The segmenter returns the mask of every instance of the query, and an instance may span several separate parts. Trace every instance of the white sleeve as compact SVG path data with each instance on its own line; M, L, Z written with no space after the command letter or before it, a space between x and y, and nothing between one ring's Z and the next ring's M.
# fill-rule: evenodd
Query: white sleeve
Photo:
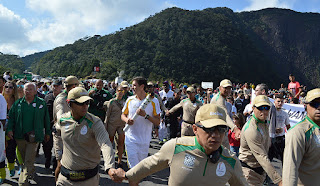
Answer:
M6 120L7 116L7 103L3 95L1 93L0 96L0 120Z

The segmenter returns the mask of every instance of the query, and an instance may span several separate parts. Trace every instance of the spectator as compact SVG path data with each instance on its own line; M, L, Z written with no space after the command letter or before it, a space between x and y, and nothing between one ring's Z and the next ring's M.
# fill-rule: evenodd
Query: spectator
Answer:
M295 76L292 74L290 74L289 77L290 83L288 85L288 89L291 94L291 98L293 103L296 104L300 103L299 102L299 96L301 92L300 86L299 81L298 83L295 79Z
M235 137L235 133L230 130L229 129L228 136L230 147L230 151L236 154L237 158L239 155L240 143L240 139L239 139ZM242 130L242 128L245 123L244 117L242 113L238 113L233 116L233 121L237 127L241 130Z

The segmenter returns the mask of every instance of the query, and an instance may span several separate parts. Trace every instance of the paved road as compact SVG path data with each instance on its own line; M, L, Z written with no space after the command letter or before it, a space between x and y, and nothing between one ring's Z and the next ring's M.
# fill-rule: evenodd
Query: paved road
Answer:
M36 160L35 167L36 165L36 175L34 179L35 180L31 180L31 184L33 185L37 185L54 186L55 184L54 179L54 175L53 177L52 172L44 167L45 160L42 149L41 147L40 151L40 155ZM145 178L140 184L142 186L156 186L167 185L168 183L169 170L168 168ZM101 170L104 170L103 162L101 162L100 167L101 165L100 174L100 185L128 185L128 181L125 181L121 184L117 184L113 183L109 176L108 176ZM6 179L4 185L14 185L14 186L18 185L18 177L17 173L14 177L10 178L9 176L9 172L7 169L7 181ZM151 142L151 146L149 149L150 156L151 155L155 153L159 150L161 146L158 145L157 140L152 140ZM276 168L280 173L282 169L281 164L281 163L277 160L273 162L273 163ZM125 170L127 169L125 166Z

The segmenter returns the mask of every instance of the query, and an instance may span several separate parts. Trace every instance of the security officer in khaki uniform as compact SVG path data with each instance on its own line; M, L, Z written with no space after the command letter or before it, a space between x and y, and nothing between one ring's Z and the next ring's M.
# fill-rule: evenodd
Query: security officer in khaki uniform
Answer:
M61 115L69 111L70 111L70 109L66 101L68 92L79 85L79 81L77 77L73 76L68 76L65 80L65 90L58 95L55 99L53 106L53 110L54 122L57 122L61 117Z
M211 104L217 104L224 108L226 113L227 113L226 120L227 123L231 130L231 131L235 132L235 134L236 138L240 138L240 131L233 122L232 115L232 107L231 103L227 102L226 98L231 95L232 85L231 81L227 79L225 79L220 82L219 91L211 100ZM224 146L229 149L229 143L227 135L224 139L223 143L223 147Z
M76 87L69 92L67 99L69 106L70 104L71 111L63 114L56 124L56 137L54 140L54 147L58 149L64 148L61 161L61 170L56 185L99 185L99 171L100 155L102 150L103 157L105 164L104 164L106 172L112 177L112 172L114 172L114 155L107 131L106 131L105 127L100 119L92 114L88 113L88 109L89 101L92 100L85 89L81 87ZM57 159L60 158L60 154L55 151Z
M130 180L137 181L149 175L166 168L170 167L169 185L193 186L196 185L217 185L224 186L228 182L231 186L234 185L238 186L243 185L248 185L242 173L240 161L233 155L231 155L230 151L221 145L224 135L228 129L226 122L226 114L223 108L214 104L208 104L201 107L197 112L195 122L192 126L195 136L191 137L183 137L173 139L164 144L160 150L155 154L145 159L127 172L121 170L117 171L117 176L122 179L126 178Z
M181 108L183 109L183 121L181 125L181 136L194 136L192 126L195 122L195 116L197 111L202 105L202 103L194 97L196 93L195 90L193 87L188 87L187 90L187 96L189 97L183 100L178 104L165 113L168 117L170 114L175 112Z
M239 160L241 161L243 173L249 185L255 186L262 185L266 177L266 172L273 182L273 183L281 185L281 176L277 172L274 167L271 163L268 157L268 153L271 142L269 135L269 131L267 121L268 116L271 105L272 105L267 96L263 95L258 95L253 101L253 115L247 122L244 126L241 133L240 150Z
M125 125L125 122L121 120L122 109L126 101L122 99L122 98L124 94L124 90L122 86L120 84L116 89L116 97L104 103L104 106L106 110L106 114L105 121L104 121L107 132L108 132L111 143L113 144L116 133L118 134L117 138L116 143L118 158L118 164L121 168L122 165L121 163L122 157L122 155L124 151L124 145L125 135L123 129Z
M307 116L300 122L294 126L290 129L286 136L285 142L285 146L283 168L283 185L289 186L302 185L318 185L320 182L320 160L319 162L320 154L320 89L319 87L308 92L306 98L306 106Z

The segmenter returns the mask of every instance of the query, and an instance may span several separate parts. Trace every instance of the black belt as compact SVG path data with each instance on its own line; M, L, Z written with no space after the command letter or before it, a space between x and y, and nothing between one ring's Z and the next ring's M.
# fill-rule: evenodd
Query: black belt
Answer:
M261 167L253 168L248 165L244 162L240 160L242 167L245 167L250 169L261 175L263 175L264 171L265 170Z
M193 125L195 123L193 122L189 122L184 120L182 121L188 124Z
M68 180L75 181L83 181L89 179L93 177L97 174L99 169L99 165L96 166L96 167L92 169L82 170L75 171L71 170L68 169L63 166L61 167L61 171L60 171L62 175L66 177Z

